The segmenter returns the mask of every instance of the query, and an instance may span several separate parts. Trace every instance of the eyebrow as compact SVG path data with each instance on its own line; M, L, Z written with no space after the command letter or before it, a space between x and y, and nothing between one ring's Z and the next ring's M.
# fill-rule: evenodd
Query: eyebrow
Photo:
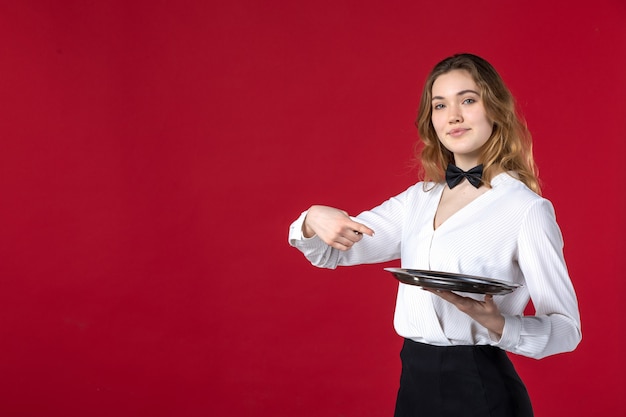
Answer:
M460 96L467 94L468 93L472 93L479 96L481 95L476 91L469 89L465 90L463 90L459 92L455 95ZM443 100L446 98L439 96L434 96L431 101L438 100Z

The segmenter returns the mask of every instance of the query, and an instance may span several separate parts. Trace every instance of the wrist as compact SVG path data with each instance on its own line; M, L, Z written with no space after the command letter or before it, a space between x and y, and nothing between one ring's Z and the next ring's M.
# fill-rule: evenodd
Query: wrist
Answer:
M315 236L315 232L309 227L308 227L305 222L302 227L302 234L304 238L311 238Z
M309 209L304 219L301 230L302 232L302 236L305 238L310 238L314 237L316 233L315 232L309 225L307 219L308 221L311 208Z
M499 338L501 338L502 335L504 330L505 321L504 317L501 313L499 316L495 318L486 326L485 326L488 330Z

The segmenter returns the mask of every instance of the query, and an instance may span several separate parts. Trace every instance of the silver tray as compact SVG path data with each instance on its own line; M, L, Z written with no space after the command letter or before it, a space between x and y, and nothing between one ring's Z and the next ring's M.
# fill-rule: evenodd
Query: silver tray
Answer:
M481 294L501 295L510 293L522 285L488 278L469 275L435 271L398 268L385 268L385 270L393 274L396 279L405 284L419 286L425 288Z

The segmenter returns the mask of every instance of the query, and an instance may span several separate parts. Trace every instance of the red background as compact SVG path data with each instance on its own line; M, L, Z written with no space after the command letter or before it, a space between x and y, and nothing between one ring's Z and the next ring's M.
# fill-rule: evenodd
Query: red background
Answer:
M413 126L422 83L435 62L453 53L467 50L484 56L496 66L513 91L533 133L545 196L554 202L566 242L566 258L578 293L583 323L583 342L575 352L538 361L512 356L533 397L537 416L626 415L624 341L624 173L626 86L626 6L620 0L602 0L577 6L534 0L509 4L499 1L399 2L327 1L307 2L231 1L48 1L0 2L0 220L0 416L392 416L399 371L400 340L391 328L396 284L380 265L327 271L313 268L287 242L287 225L312 203L331 204L357 214L416 182L411 157L417 131Z

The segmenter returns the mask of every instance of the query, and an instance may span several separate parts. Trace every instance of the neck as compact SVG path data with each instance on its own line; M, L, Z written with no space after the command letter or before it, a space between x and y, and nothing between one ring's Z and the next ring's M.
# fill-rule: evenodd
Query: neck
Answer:
M480 165L480 160L476 157L471 157L468 155L454 155L454 164L459 168L465 171Z
M453 163L459 168L463 170L463 171L467 171L481 164L477 162L463 163L455 163L457 162Z

